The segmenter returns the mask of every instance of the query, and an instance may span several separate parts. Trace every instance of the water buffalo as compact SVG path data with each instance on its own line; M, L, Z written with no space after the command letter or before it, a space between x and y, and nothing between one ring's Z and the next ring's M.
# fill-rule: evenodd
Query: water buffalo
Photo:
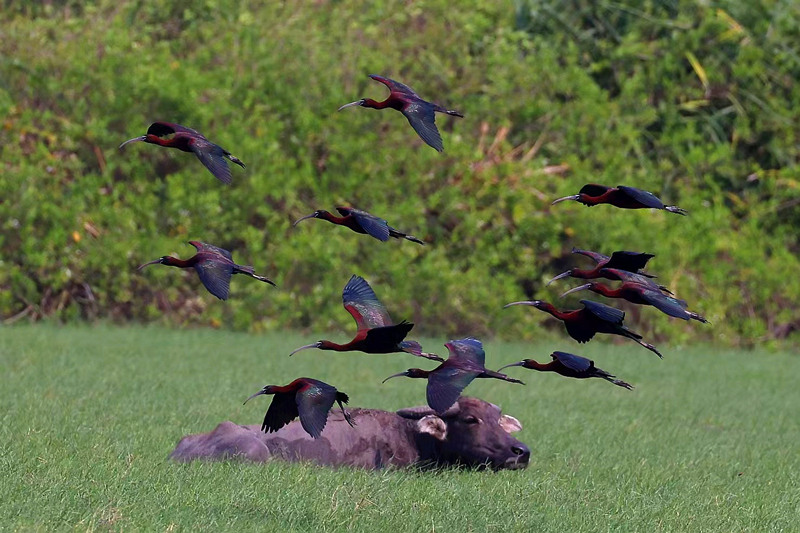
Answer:
M509 434L521 429L520 421L508 415L501 415L500 408L477 398L462 397L449 410L438 416L428 406L402 409L395 413L379 410L355 408L349 411L355 427L349 425L340 411L331 411L324 431L319 439L312 439L295 420L275 433L263 433L258 425L243 426L224 421L209 433L189 435L180 440L169 458L182 462L198 459L216 460L238 458L260 462L276 458L288 461L310 461L323 465L337 466L342 465L372 469L413 466L428 468L456 464L497 469L521 469L527 467L530 455L530 448Z

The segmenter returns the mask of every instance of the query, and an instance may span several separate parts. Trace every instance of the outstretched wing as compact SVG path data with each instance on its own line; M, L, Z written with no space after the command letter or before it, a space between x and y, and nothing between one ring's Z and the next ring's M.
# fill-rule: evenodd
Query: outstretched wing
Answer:
M593 367L593 361L586 358L565 352L555 351L550 355L554 360L558 360L562 365L569 369L579 373L586 372Z
M481 341L472 337L468 337L463 339L450 341L446 345L450 353L449 358L453 358L461 360L465 360L476 364L482 367L485 366L485 353Z
M265 416L261 429L264 433L277 431L298 416L298 411L293 392L291 393L279 393L275 394Z
M417 134L430 146L440 152L443 152L443 142L440 134L435 124L435 115L433 107L426 103L410 102L401 111Z
M636 272L645 267L647 263L654 255L652 254L627 251L615 251L604 266L604 268L618 269L631 272Z
M587 311L601 320L615 324L621 324L626 314L620 310L598 302L587 300L581 300L580 303L582 303Z
M597 252L579 249L573 247L570 253L576 254L580 254L588 257L595 261L596 263L600 263L609 259L609 257L603 254Z
M478 372L470 371L453 367L447 367L434 371L429 375L426 393L428 405L435 411L440 414L444 412L455 403L462 392L479 374Z
M178 124L158 121L151 124L146 133L159 137L163 137L178 133L185 133L201 137L205 137L196 130Z
M337 390L333 387L324 383L315 380L314 383L302 388L295 396L298 411L301 424L307 433L309 433L315 439L319 437L327 422L328 414L336 399L336 394Z
M224 157L225 151L219 146L209 141L203 137L195 139L190 146L192 150L198 158L215 177L225 184L230 184L232 181L231 171Z
M579 193L594 197L599 196L611 189L611 187L606 186L598 184L586 184L580 189Z
M208 291L219 299L224 300L228 299L230 281L233 271L233 263L228 263L212 256L208 257L201 257L194 267L201 281Z
M632 199L649 208L664 209L665 206L661 200L651 192L628 186L618 186L617 188Z
M232 261L232 256L230 251L223 249L219 247L198 241L188 241L191 245L195 247L198 252L207 251L212 253L216 253L221 255Z
M390 236L389 226L387 221L364 211L352 208L336 207L337 211L344 216L351 215L363 229L371 236L381 241L388 241Z
M379 300L370 286L364 279L357 275L353 275L345 287L342 295L344 308L352 315L356 322L358 330L369 329L393 325L392 320L387 310Z
M412 89L404 84L388 78L377 75L369 75L370 78L383 84L387 86L391 90L389 91L400 93L412 97L417 98L421 98Z
M582 323L569 321L570 322L565 322L565 327L568 334L579 343L585 343L591 340L596 333L595 329Z

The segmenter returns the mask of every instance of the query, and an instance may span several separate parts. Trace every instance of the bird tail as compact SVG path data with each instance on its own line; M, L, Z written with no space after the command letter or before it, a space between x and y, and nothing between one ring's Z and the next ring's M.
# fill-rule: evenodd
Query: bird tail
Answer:
M623 387L629 390L633 390L635 388L630 384L628 383L618 379L614 379L613 380L614 376L603 376L603 378L612 383L621 387Z
M277 286L274 282L267 278L259 275L255 275L254 267L250 266L240 265L235 265L234 273L239 273L244 274L257 280L264 282L276 287Z
M422 347L419 342L407 340L399 343L401 350L405 352L416 356L434 360L442 362L444 360L436 354L425 352L422 351Z
M234 156L229 152L225 151L224 154L230 161L242 167L242 168L246 168L244 163L241 160Z
M688 211L685 210L677 206L666 206L665 209L666 210L670 212L686 216L688 215Z

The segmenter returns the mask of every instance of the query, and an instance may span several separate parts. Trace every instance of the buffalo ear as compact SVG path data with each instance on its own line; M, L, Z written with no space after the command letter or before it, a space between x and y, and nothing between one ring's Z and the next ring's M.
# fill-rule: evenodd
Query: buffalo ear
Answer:
M507 433L511 433L519 431L522 429L522 425L519 420L512 416L503 414L500 418L498 422L501 428L507 432Z
M416 425L419 432L431 435L438 440L443 440L446 438L447 430L445 422L442 419L435 415L428 415L419 420Z

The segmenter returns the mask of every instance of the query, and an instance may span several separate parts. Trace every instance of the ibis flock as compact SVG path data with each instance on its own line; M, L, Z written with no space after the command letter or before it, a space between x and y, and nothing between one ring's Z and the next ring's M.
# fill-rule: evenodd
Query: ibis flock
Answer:
M426 352L418 342L405 339L415 325L406 321L395 322L366 280L354 274L342 290L343 306L356 322L356 333L352 340L343 344L324 339L298 348L289 355L305 349L363 352L373 354L402 352L439 362L432 370L412 368L385 379L403 376L427 380L427 404L438 413L443 413L455 403L464 389L476 378L491 378L518 384L524 382L486 367L486 355L480 340L470 337L447 342L448 358ZM687 310L688 303L675 297L668 288L652 280L656 277L643 270L653 254L617 250L609 256L593 251L573 249L573 253L583 255L594 261L595 267L588 269L571 269L554 277L550 282L569 277L585 280L605 279L622 282L617 288L592 281L566 291L562 296L579 291L588 290L609 298L621 298L635 304L652 306L670 317L707 322L701 315ZM261 395L273 395L262 426L264 432L276 431L297 417L308 434L317 439L325 427L329 410L338 402L347 421L353 425L343 405L349 397L335 387L316 379L301 377L284 386L267 385L248 399ZM561 310L551 303L539 300L511 302L504 307L529 306L545 312L563 322L568 335L580 343L589 342L597 333L621 336L632 340L662 358L661 352L623 324L625 312L592 300L581 300L582 309ZM382 76L370 75L372 79L387 86L391 92L385 101L363 99L341 106L339 110L354 106L378 109L392 108L401 112L422 140L437 151L443 151L443 143L435 122L435 112L462 118L461 113L424 100L406 85ZM139 269L155 264L194 269L208 291L221 300L228 299L231 276L241 274L275 286L272 281L255 273L253 267L235 264L230 251L198 241L188 241L198 252L185 261L168 255L144 264ZM232 178L226 159L244 168L243 162L193 129L167 122L155 122L147 129L147 134L124 142L120 148L137 141L193 152L212 174L223 183L230 185ZM688 212L676 206L667 206L652 193L629 186L610 187L587 183L577 194L554 200L553 205L571 199L587 206L607 204L624 209L659 209L682 215ZM300 218L293 225L310 218L318 218L379 240L404 239L424 246L422 240L394 228L384 219L353 207L336 207L340 217L321 209ZM579 379L600 378L631 391L634 386L595 366L592 360L567 352L553 351L549 363L526 359L499 369L517 366Z

